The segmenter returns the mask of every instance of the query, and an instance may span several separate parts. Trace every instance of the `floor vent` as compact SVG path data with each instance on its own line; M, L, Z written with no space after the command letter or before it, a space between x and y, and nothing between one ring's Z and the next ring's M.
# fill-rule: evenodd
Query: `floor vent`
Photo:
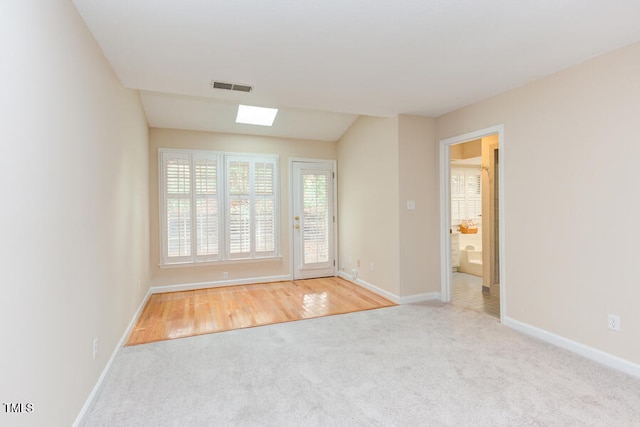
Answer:
M214 89L218 89L229 90L244 92L251 92L253 88L252 86L248 85L229 83L224 82L212 81L210 86Z

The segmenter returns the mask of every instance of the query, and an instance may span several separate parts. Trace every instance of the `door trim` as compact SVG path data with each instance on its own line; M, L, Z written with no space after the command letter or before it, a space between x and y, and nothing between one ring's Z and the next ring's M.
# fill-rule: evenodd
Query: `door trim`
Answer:
M498 167L499 201L498 205L499 213L499 259L500 285L500 322L504 324L506 317L506 291L507 287L505 255L505 242L504 173L505 156L504 145L504 124L494 126L441 140L439 146L440 168L440 229L441 289L442 301L451 302L451 284L452 274L450 233L451 225L450 200L450 146L476 139L496 134L498 135L498 147L501 158Z
M307 158L301 158L293 157L289 159L289 166L288 170L289 200L288 219L286 222L289 232L289 274L293 281L295 268L294 263L295 259L294 254L294 233L292 232L294 224L293 217L293 202L294 198L293 191L293 181L294 177L293 168L295 162L316 163L328 163L332 165L332 171L334 175L333 184L333 215L335 218L333 229L333 251L335 263L333 269L333 276L337 275L339 261L338 244L338 225L337 202L337 183L338 177L336 160L329 159Z

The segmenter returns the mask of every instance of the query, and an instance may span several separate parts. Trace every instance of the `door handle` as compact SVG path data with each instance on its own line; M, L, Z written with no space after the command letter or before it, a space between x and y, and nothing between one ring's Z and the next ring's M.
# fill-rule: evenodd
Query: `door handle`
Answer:
M299 229L300 228L299 224L295 224L294 227L295 229Z
M294 219L294 220L298 221L300 219L299 216L295 216Z

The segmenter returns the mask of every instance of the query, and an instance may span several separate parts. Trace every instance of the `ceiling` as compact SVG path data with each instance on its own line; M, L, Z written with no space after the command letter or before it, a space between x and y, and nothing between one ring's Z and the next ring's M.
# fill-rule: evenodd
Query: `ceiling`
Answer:
M542 0L529 2L498 0L226 0L73 0L124 86L139 89L150 126L336 141L359 115L390 116L409 113L435 117L550 74L603 53L640 41L640 0ZM277 108L281 110L272 128L234 124L237 103ZM255 89L250 94L210 88L211 80L252 85Z

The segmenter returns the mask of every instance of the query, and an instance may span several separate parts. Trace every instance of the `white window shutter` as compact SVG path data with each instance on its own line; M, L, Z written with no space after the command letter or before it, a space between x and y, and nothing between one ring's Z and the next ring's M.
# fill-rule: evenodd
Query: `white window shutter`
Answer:
M458 225L464 220L470 219L476 221L481 221L482 206L481 171L479 169L469 168L451 168L451 217L452 225Z
M185 262L191 259L192 252L191 229L192 225L191 204L191 167L190 156L186 154L161 152L163 180L162 197L164 201L162 224L164 232L163 253L165 262Z
M227 172L228 204L227 216L228 230L228 258L248 258L251 254L251 206L250 202L251 194L251 163L249 159L243 157L233 156L227 156Z
M193 163L195 172L194 176L195 188L196 256L197 261L214 261L219 259L220 255L220 241L219 236L221 215L219 211L220 205L219 161L218 156L200 154L194 156Z
M159 175L161 223L161 264L191 263L272 257L279 256L278 155L225 155L221 153L195 150L159 149Z
M268 161L260 161L254 162L254 182L253 209L255 221L255 257L273 256L276 255L277 209L276 208L276 176L277 164L275 159Z

